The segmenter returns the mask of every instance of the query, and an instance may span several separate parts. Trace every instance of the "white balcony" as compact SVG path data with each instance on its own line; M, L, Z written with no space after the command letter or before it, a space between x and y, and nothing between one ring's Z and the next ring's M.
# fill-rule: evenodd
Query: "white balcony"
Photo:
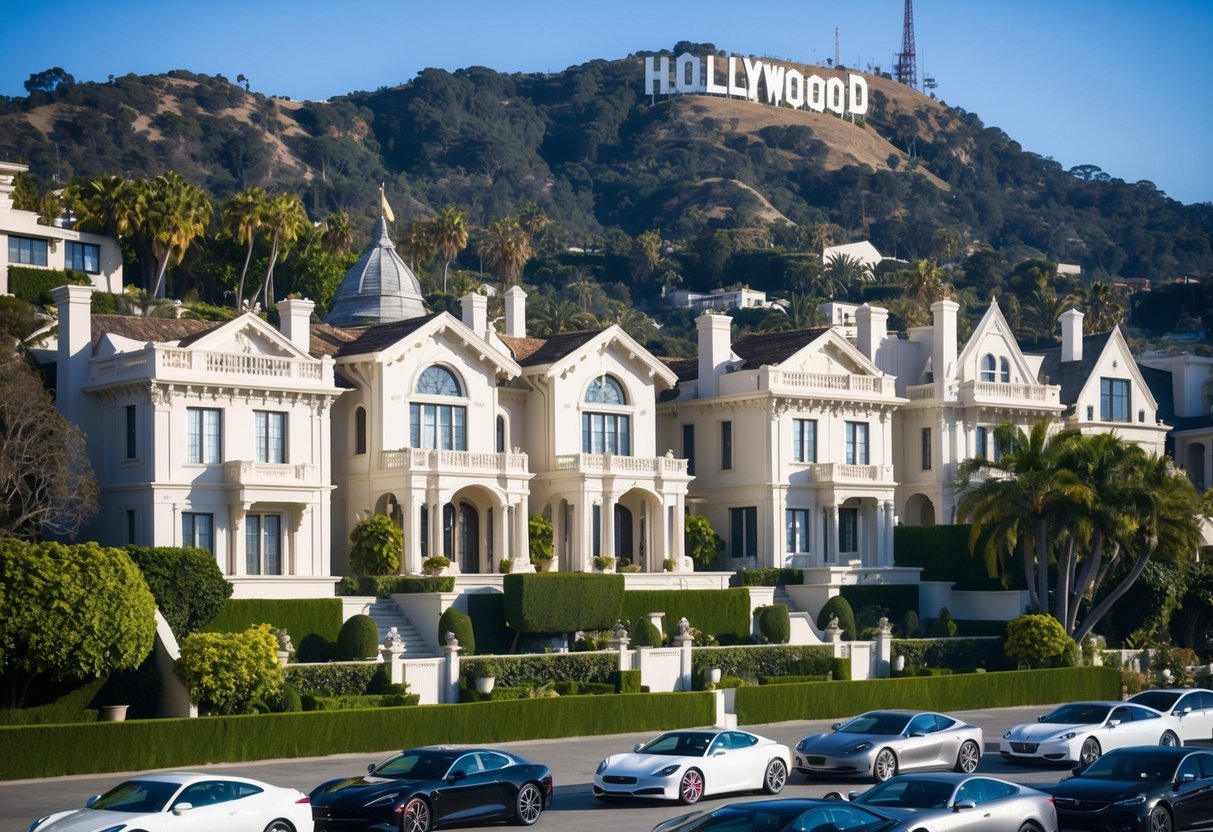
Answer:
M671 456L647 457L624 456L611 454L594 454L580 453L556 456L556 471L577 471L584 474L607 475L618 475L687 476L687 460Z
M234 460L223 463L224 482L232 486L260 488L282 486L303 486L314 487L321 484L317 481L317 465L304 463L294 464L259 463L246 460Z
M399 470L419 472L436 472L482 473L487 475L510 474L516 475L528 473L528 459L526 453L493 453L407 448L394 451L383 451L380 458L380 468L384 470Z
M243 353L218 352L175 348L152 343L141 350L94 359L92 363L92 384L101 384L145 378L164 381L203 382L219 378L224 383L250 382L270 386L302 382L316 383L331 387L333 383L332 362L316 359L302 359Z
M956 385L949 385L948 398L957 400L963 405L986 405L1020 407L1038 407L1042 409L1061 409L1059 398L1060 388L1056 385L971 381ZM908 387L906 392L910 402L936 400L936 384L930 383Z
M892 465L858 465L834 463L818 463L807 466L813 482L826 482L838 484L881 484L892 485L895 481Z
M895 397L895 378L888 376L875 376L845 373L832 373L789 371L773 367L765 366L757 370L727 374L720 379L719 388L722 395L764 390L781 395L878 399Z

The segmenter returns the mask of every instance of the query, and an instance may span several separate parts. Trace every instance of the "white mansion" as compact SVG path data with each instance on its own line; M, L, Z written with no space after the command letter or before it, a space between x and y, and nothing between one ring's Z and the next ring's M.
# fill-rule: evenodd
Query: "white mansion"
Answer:
M1161 454L1169 428L1160 414L1187 418L1176 448L1200 485L1213 480L1213 429L1207 420L1213 362L1150 361L1144 375L1119 331L1083 337L1079 311L1066 313L1060 349L1024 354L994 302L965 344L957 340L957 304L946 300L933 305L934 322L899 337L886 331L887 311L863 305L846 313L852 334L841 326L732 339L729 316L700 316L698 359L662 362L617 326L536 339L526 335L525 294L517 286L506 292L504 332L488 324L484 296L465 296L461 317L426 311L415 276L397 255L382 220L372 243L341 285L326 323L313 322L311 301L282 301L280 331L251 313L223 323L91 315L88 286L59 288L58 406L85 431L101 491L101 512L86 533L106 544L196 545L210 550L241 596L332 593L333 576L348 572L349 531L371 512L392 516L404 533L403 573L417 573L428 555L445 554L462 574L495 572L503 559L529 571L527 519L545 514L555 526L556 569L588 572L596 555L614 555L652 572L690 569L681 534L687 510L707 516L726 542L728 566L792 566L871 570L894 567L893 526L954 522L956 466L974 455L997 456L991 429L1005 420L1025 427L1047 415L1091 431L1112 430Z

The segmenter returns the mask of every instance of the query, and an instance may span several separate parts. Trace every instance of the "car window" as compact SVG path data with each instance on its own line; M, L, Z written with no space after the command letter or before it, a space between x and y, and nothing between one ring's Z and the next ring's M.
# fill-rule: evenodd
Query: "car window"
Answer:
M1198 761L1202 778L1206 778L1213 777L1213 754L1205 753L1200 753L1193 755Z
M1131 718L1135 721L1140 721L1161 718L1159 713L1139 707L1130 705L1123 708L1131 714Z
M91 808L98 810L139 813L161 812L180 784L145 780L135 780L122 783L107 792L92 804Z
M1108 718L1109 723L1113 721L1118 721L1124 723L1133 721L1133 712L1129 707L1124 706L1113 708Z
M880 828L884 825L884 821L857 807L841 804L833 807L819 807L808 811L794 822L789 828L790 832L844 832L851 830L859 831Z
M736 748L746 748L757 744L758 740L756 736L742 732L729 732L731 747Z
M1200 775L1200 767L1199 762L1195 755L1190 755L1181 761L1175 773L1175 778L1181 780L1187 777L1194 779L1199 779Z
M1109 709L1106 705L1090 704L1073 704L1062 706L1044 717L1042 722L1062 724L1100 724L1108 717Z
M919 714L912 719L907 727L906 734L912 734L917 733L926 734L935 731L935 718L933 714Z
M936 714L935 717L936 722L935 729L937 731L943 731L948 730L959 724L958 721L947 716Z
M233 790L230 788L231 784L225 781L203 781L189 786L181 792L174 805L187 803L195 807L199 807L223 803L234 799Z
M480 752L479 756L481 761L482 766L485 771L492 771L500 769L512 764L512 761L504 755L492 752Z
M476 754L466 754L459 758L452 766L448 775L449 776L459 773L466 775L481 771L480 764Z
M841 732L872 735L897 735L903 733L909 720L909 716L904 714L877 712L871 712L854 718L841 726L837 729Z
M1195 701L1192 706L1194 710L1199 709L1208 709L1213 708L1213 692L1207 691L1199 691L1194 694Z
M264 790L259 787L249 783L244 783L229 781L229 785L232 789L233 799L240 799L259 794Z
M712 738L711 734L696 733L673 732L661 735L643 746L640 753L673 756L690 756L703 757Z

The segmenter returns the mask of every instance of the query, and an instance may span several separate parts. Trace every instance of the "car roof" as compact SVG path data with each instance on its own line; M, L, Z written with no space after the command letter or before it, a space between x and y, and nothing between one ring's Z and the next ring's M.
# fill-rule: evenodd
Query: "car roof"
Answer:
M1148 745L1121 747L1104 752L1102 756L1130 756L1148 753L1164 756L1182 757L1188 754L1201 752L1208 753L1213 752L1213 749L1205 747Z
M938 771L936 772L918 772L895 775L894 779L898 781L923 780L940 781L958 783L969 779L976 778L999 780L1003 782L1010 782L1002 778L982 773L966 773L958 772Z
M248 778L215 772L209 773L182 771L158 772L135 775L126 778L123 782L138 781L149 781L185 785L201 781L225 780L255 784L263 787L270 784Z
M1204 692L1209 693L1213 692L1205 688L1153 688L1140 691L1128 700L1132 701L1135 697L1151 693L1167 693L1184 694L1194 692Z

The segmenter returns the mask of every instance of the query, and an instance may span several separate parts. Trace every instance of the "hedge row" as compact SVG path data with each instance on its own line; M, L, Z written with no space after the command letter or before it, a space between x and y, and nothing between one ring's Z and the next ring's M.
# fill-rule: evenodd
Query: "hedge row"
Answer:
M514 656L472 657L461 661L461 674L470 677L485 675L478 670L486 662L491 662L495 669L493 675L498 684L506 687L527 686L549 682L594 682L605 683L614 681L612 674L618 671L618 655L613 652L537 654Z
M758 724L791 720L820 719L849 716L879 708L921 708L942 711L1044 704L1089 699L1114 699L1119 697L1120 676L1118 671L1102 667L1071 668L875 680L743 687L737 690L735 704L739 724Z
M624 696L568 697L545 699L371 709L43 726L0 727L0 781L76 774L186 767L212 763L372 752L434 744L490 744L510 741L639 732L709 725L715 720L715 699L707 693L644 693Z
M744 586L778 586L803 583L803 570L796 568L787 568L768 567L753 569L740 569L737 574L738 581Z
M377 662L365 662L361 663L337 663L306 665L288 665L285 671L285 681L300 692L309 692L327 696L359 695L366 693L373 679L383 666Z
M894 549L898 566L922 568L921 579L925 581L952 581L956 590L1002 590L1007 588L988 574L983 557L973 555L969 541L971 525L910 526L899 525L894 528ZM1014 588L1023 588L1022 570L1012 570L1007 574ZM932 617L936 611L923 611Z
M420 698L420 694L350 694L339 696L320 696L309 694L302 695L302 706L305 711L329 711L411 706L418 705Z
M860 631L878 624L879 617L885 616L895 624L900 623L907 611L918 611L919 597L917 585L845 585L840 588L840 595L847 600L855 614L857 626ZM933 617L938 610L923 611L924 617ZM884 612L877 614L873 608L883 608Z
M633 622L651 612L664 612L663 628L666 635L676 632L679 619L685 617L691 626L706 634L715 635L723 644L749 640L751 628L750 595L746 588L708 590L636 590L623 592L622 618Z
M695 648L692 654L693 679L701 678L705 669L720 668L723 676L738 676L752 683L762 676L824 676L832 672L834 679L849 678L849 661L834 658L832 646L765 645L761 646L722 648Z
M8 280L9 292L16 297L31 303L45 305L54 303L51 292L54 288L65 285L91 285L92 281L87 274L79 271L8 265Z
M503 579L505 622L510 628L527 633L563 633L578 630L608 629L616 623L623 605L624 576L615 574L569 573L506 574Z
M470 617L477 651L483 654L503 654L511 652L516 633L505 626L504 597L501 593L472 593L465 596L467 603L467 612Z
M981 638L933 639L893 639L892 646L892 656L905 656L906 667L919 667L965 669L1010 670L1017 668L1017 663L1005 655L1003 638Z
M422 577L390 575L391 576L346 576L342 578L340 584L342 592L347 596L373 596L379 598L387 598L394 594L405 594L435 592L453 592L455 584L455 576L426 576Z

